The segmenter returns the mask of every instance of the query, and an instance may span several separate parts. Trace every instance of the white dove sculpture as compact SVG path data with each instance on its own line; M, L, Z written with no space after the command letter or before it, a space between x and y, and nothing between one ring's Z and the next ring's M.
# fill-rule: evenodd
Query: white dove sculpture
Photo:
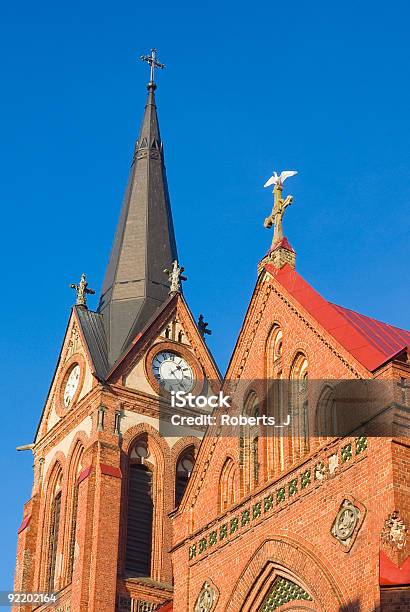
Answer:
M283 184L287 178L291 177L297 174L297 171L289 170L285 171L282 171L279 176L276 171L273 174L266 182L264 185L265 188L274 185L274 187L277 185L283 185Z

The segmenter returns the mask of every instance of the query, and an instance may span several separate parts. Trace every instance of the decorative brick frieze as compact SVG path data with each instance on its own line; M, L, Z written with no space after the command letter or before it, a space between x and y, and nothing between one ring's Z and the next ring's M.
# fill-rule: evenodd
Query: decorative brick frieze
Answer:
M346 453L346 443L340 444L337 449L330 455L318 455L310 459L297 474L291 473L275 483L274 487L264 491L259 499L250 499L245 504L227 513L212 525L212 529L194 542L189 544L188 551L188 558L192 563L203 557L209 550L219 544L228 542L238 535L242 534L253 525L270 517L273 513L294 502L308 493L311 487L318 487L332 477L332 461L335 457L340 458L340 468L339 472L344 471L367 456L367 439L363 436L349 440L348 444L349 448L356 448L356 453ZM321 475L312 481L311 474ZM344 455L345 461L341 460Z

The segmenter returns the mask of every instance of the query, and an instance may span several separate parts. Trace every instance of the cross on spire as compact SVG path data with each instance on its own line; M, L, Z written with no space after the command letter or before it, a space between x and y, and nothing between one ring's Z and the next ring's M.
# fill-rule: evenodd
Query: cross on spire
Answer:
M157 60L157 50L152 47L150 55L144 55L140 56L140 60L147 62L150 66L150 79L149 86L155 85L154 78L155 68L164 69L165 65L161 63Z

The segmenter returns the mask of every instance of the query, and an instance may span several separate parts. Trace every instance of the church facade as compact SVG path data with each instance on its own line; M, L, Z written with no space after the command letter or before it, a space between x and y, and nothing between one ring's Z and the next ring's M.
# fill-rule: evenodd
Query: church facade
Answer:
M224 381L205 342L206 323L195 320L182 294L183 268L179 266L155 98L154 67L161 67L153 53L147 59L152 66L146 106L131 165L130 175L97 311L87 308L88 284L85 276L73 288L77 294L33 445L34 479L31 497L25 505L18 535L15 591L55 593L57 601L15 606L14 610L57 610L61 612L180 612L359 611L410 610L410 555L406 536L410 518L410 457L408 403L410 371L410 333L328 302L297 273L295 252L282 232L282 218L290 197L282 198L284 177L274 180L274 207L265 224L276 229L271 248L259 263L257 281ZM222 409L214 409L216 428L163 430L162 423L171 419L173 391L207 396L214 389L243 389L235 411L252 425L223 429L218 420ZM342 428L340 421L349 412L337 410L339 383L361 390L349 413L356 418ZM195 419L202 411L190 406L182 414ZM261 415L274 416L267 425Z

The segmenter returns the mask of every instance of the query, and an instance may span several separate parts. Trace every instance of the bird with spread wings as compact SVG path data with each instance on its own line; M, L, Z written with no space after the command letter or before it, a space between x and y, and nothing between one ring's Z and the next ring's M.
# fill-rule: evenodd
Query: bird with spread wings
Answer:
M291 177L297 174L297 171L292 170L288 170L286 171L282 171L279 176L276 171L273 174L266 182L264 185L265 188L274 185L275 188L277 184L282 186L286 179Z

